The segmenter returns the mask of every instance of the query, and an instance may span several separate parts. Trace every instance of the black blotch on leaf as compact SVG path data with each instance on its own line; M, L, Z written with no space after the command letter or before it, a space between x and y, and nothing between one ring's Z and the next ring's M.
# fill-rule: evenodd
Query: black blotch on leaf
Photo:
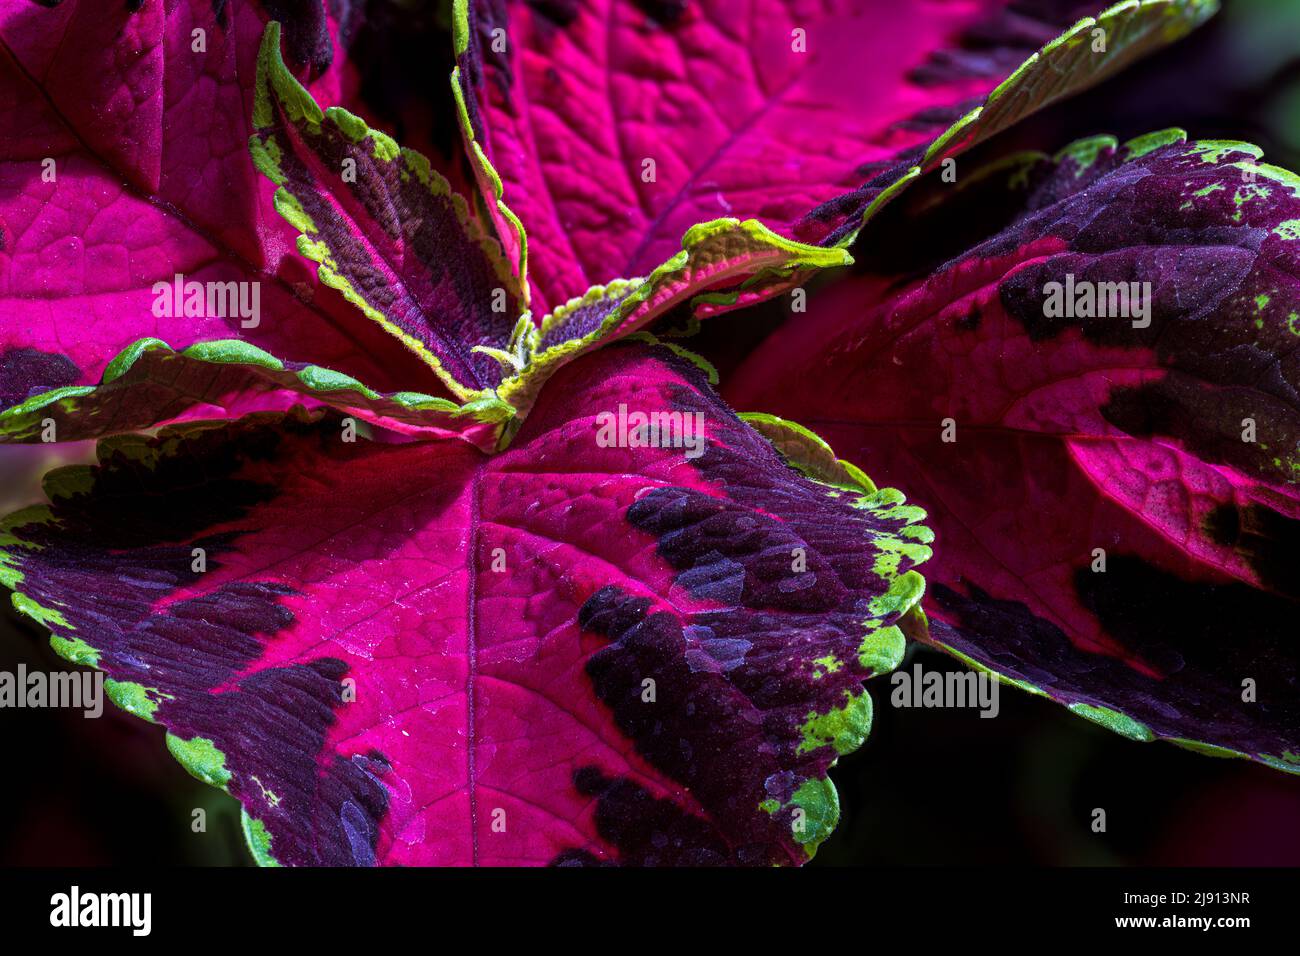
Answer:
M334 54L332 42L329 35L324 5L318 0L261 0L270 19L279 21L283 26L285 51L290 62L297 69L307 68L312 79L321 75L332 63Z
M964 29L952 45L933 51L925 63L909 72L908 79L921 86L928 87L959 83L970 78L1006 76L1032 54L1083 17L1096 12L1095 5L1077 0L1014 0Z
M1075 572L1075 585L1081 602L1094 613L1107 632L1171 677L1176 675L1208 691L1215 686L1224 687L1235 697L1242 676L1253 676L1289 690L1274 697L1278 717L1286 716L1285 722L1273 730L1286 729L1293 739L1300 730L1300 673L1294 652L1293 625L1298 609L1294 601L1239 583L1212 583L1185 579L1157 567L1135 555L1112 556L1105 574L1097 574L1084 567ZM1255 752L1268 752L1266 745Z
M969 597L939 583L932 590L934 602L955 621L955 626L932 620L932 633L938 641L987 663L999 672L1024 680L1065 699L1105 705L1147 724L1160 735L1208 742L1253 754L1280 754L1300 743L1300 665L1294 652L1295 602L1242 584L1184 580L1136 555L1111 555L1105 574L1080 566L1073 579L1079 601L1130 658L1142 661L1161 676L1152 678L1120 658L1077 648L1061 628L1018 601L1000 600L968 582ZM1242 679L1254 678L1259 684L1259 701L1247 704L1241 700Z
M1280 448L1300 447L1300 425L1293 405L1284 397L1250 389L1214 387L1186 376L1170 376L1138 386L1114 388L1099 411L1110 424L1137 438L1167 437L1177 439L1185 449L1206 463L1231 465L1250 475L1280 482L1290 479L1285 465L1274 464L1270 455L1261 452L1259 444L1242 440L1246 420L1258 420L1260 433L1270 435L1270 442ZM1218 377L1229 379L1240 376L1240 369L1226 364L1218 370ZM1212 380L1208 371L1202 378Z
M636 6L654 22L663 25L673 25L683 16L689 5L688 0L634 0Z
M8 408L35 394L52 389L75 384L80 376L80 370L67 356L55 353L48 353L29 348L17 348L0 353L0 409Z
M568 27L576 18L579 11L579 5L577 0L528 0L528 6L538 14L544 17L553 25L559 27Z
M618 849L618 865L639 866L720 866L740 862L708 822L684 811L673 801L656 797L626 777L608 777L595 765L577 768L573 776L573 784L580 793L597 799L595 822L600 837ZM550 863L554 866L607 866L611 864L582 849L570 849L559 854Z
M1232 547L1246 560L1264 585L1289 596L1300 597L1300 522L1264 505L1254 504L1241 507L1231 504L1225 504L1213 509L1206 519L1203 527L1210 538L1220 544Z
M239 476L250 463L277 460L285 441L327 441L333 427L283 421L277 428L214 428L177 434L178 448L155 459L139 459L131 449L102 446L92 492L50 502L55 522L26 524L21 531L33 543L23 591L39 604L62 607L68 626L100 652L102 665L116 680L143 682L160 692L156 719L180 739L210 738L239 772L229 788L260 819L268 802L253 781L275 793L278 812L263 819L275 839L274 856L285 865L353 865L374 863L380 822L387 811L387 791L380 779L390 764L379 752L350 758L326 749L327 735L344 703L342 681L348 674L348 663L332 657L249 670L263 656L267 641L293 626L295 618L285 599L296 592L280 582L235 580L190 597L180 596L203 578L192 562L193 547L205 550L208 570L217 568L245 534L231 527L280 495L279 485ZM67 594L95 594L111 604L112 614L91 602L62 603Z

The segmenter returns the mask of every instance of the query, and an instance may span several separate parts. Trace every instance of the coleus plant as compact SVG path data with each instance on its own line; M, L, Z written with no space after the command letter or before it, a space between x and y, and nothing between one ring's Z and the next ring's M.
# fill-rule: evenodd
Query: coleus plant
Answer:
M930 578L931 642L1134 739L1165 738L1215 755L1247 757L1300 773L1300 671L1287 620L1298 591L1289 547L1297 524L1297 342L1300 320L1294 277L1300 221L1300 177L1262 162L1259 148L1235 141L1191 141L1176 128L1120 144L1106 135L1077 142L1057 153L1008 156L939 194L917 197L904 226L930 236L963 232L960 251L940 243L920 278L891 273L886 261L815 302L797 334L783 329L746 361L732 380L731 399L800 415L888 478L907 474L942 543ZM1085 290L1124 289L1142 309L1124 318L1086 301ZM791 383L816 371L817 386L794 390ZM1080 288L1065 310L1047 300Z
M898 665L908 639L935 643L1135 736L1189 738L1286 766L1297 733L1292 702L1229 706L1222 649L1134 646L1132 628L1063 612L1061 579L965 583L1007 522L974 532L940 499L926 515L786 418L730 411L707 361L651 333L775 297L851 260L891 201L905 200L921 222L986 210L999 231L955 258L843 284L799 321L818 336L797 349L778 337L736 381L742 407L808 412L905 487L928 489L962 464L898 460L908 443L864 442L876 422L909 423L933 379L884 365L852 392L862 354L887 355L896 309L916 314L915 358L943 382L955 303L997 303L994 260L1013 304L959 331L991 337L1016 320L1065 350L1045 376L1067 382L1033 419L1088 479L1115 473L1136 434L1142 466L1187 475L1187 509L1150 505L1135 481L1104 495L1113 517L1140 526L1141 581L1220 580L1197 593L1222 601L1278 583L1248 555L1256 523L1289 519L1288 464L1191 434L1203 414L1222 426L1242 390L1267 381L1280 443L1290 412L1282 332L1209 321L1250 292L1274 319L1286 305L1293 180L1265 166L1248 192L1234 191L1243 147L1155 136L1121 149L1102 140L971 178L935 197L934 174L1021 117L1184 35L1214 10L1199 0L1130 0L1098 13L1063 2L630 3L453 3L447 112L459 123L464 152L427 157L378 130L347 51L374 4L146 0L124 4L0 2L6 190L0 194L0 438L11 443L99 438L97 465L55 469L43 481L47 501L0 524L0 580L66 659L101 669L116 703L165 727L167 746L193 774L239 798L252 855L263 864L800 863L812 855L839 815L829 768L862 743L872 720L865 680ZM1067 267L1159 280L1152 331L1115 344L1112 330L1031 323L1034 283ZM1232 652L1295 687L1284 641L1249 615L1251 641ZM957 540L930 595L934 633L920 605L935 526ZM1221 294L1187 297L1181 265L1200 252L1216 264ZM1114 396L1078 384L1122 349L1135 350ZM1107 259L1136 221L1153 231L1151 248ZM1186 533L1211 508L1223 506L1217 542ZM1003 392L964 396L996 418ZM1088 230L1107 210L1117 221L1099 237ZM1039 591L1059 602L1034 617Z

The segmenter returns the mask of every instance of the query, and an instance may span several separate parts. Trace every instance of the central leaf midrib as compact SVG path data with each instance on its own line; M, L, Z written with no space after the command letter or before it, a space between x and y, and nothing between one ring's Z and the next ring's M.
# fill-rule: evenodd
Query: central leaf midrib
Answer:
M475 749L476 737L475 685L477 674L477 584L480 535L481 490L483 475L490 460L484 459L476 464L471 481L470 496L470 531L467 558L468 579L467 590L466 638L467 668L466 685L467 731L467 779L470 815L471 865L478 866L477 798Z

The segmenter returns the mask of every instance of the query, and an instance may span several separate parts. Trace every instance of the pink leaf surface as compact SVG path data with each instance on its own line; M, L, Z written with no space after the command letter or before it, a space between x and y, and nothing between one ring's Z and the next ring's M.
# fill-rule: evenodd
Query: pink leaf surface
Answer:
M878 273L831 290L761 349L731 381L730 401L806 420L874 472L912 488L936 524L938 557L928 608L950 626L935 629L934 639L966 657L1141 740L1156 736L1211 746L1293 770L1300 747L1300 662L1288 631L1300 590L1288 553L1300 521L1295 462L1300 441L1296 241L1300 190L1294 175L1259 162L1259 150L1243 143L1186 143L1180 131L1165 131L1119 147L1105 136L1077 143L1055 158L1021 156L899 213L890 242L940 258L914 281ZM1123 282L1131 310L1104 289ZM1244 699L1246 679L1257 682L1259 699ZM1084 307L1085 288L1101 304Z
M637 343L613 346L571 364L553 380L508 451L491 458L459 439L400 443L345 440L338 419L270 416L103 441L99 467L56 470L45 482L51 504L13 515L0 530L0 580L16 589L19 608L49 626L61 654L107 671L114 700L168 728L168 744L190 771L241 799L252 850L264 862L333 864L770 863L804 861L834 825L839 807L826 770L863 741L872 712L862 680L897 664L905 637L923 633L917 563L930 555L921 512L834 458L814 437L778 420L755 423L801 464L799 473L715 398L700 367L669 349ZM691 432L639 431L636 414L674 414Z
M231 4L219 15L207 0L131 5L70 0L51 10L22 0L0 3L0 118L8 132L0 153L0 394L8 405L47 388L95 382L113 357L140 337L153 336L179 349L201 340L240 337L285 358L329 365L382 389L435 387L419 363L355 317L352 308L329 290L315 290L304 264L289 255L293 233L270 210L269 195L247 155L256 51L265 16L252 3ZM193 316L158 314L154 286L179 275L198 283L238 283L248 296L258 286L259 321L205 309ZM327 72L319 81L323 89L335 89L338 79ZM196 50L195 30L202 31L203 50Z
M1031 55L1096 6L997 0L912 0L885 4L863 0L646 3L611 0L542 5L508 1L472 4L463 30L460 72L468 87L467 120L527 236L534 309L540 313L611 279L644 275L675 253L688 227L721 217L756 218L781 234L809 242L841 239L838 227L858 220L871 200L899 181L944 131L952 152L1123 64L1152 46L1175 38L1214 9L1212 3L1130 3L1115 8L1113 45L1094 57L1077 37L1069 42L1070 70L1048 57L1008 87L1009 96L987 108L986 121L955 128ZM518 232L503 212L497 226L508 245ZM485 199L495 208L497 186L484 169Z

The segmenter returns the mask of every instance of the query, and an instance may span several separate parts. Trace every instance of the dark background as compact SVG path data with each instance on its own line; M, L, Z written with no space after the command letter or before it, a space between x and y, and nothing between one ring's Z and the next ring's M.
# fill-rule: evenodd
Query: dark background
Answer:
M1242 761L1208 758L1165 744L1136 744L1071 715L1056 704L1003 687L998 719L981 719L975 710L895 710L889 704L885 678L872 684L877 714L867 743L831 773L841 795L842 821L812 865L873 864L1300 865L1300 779ZM94 721L65 710L0 711L5 748L0 793L0 865L202 864L248 865L234 799L190 777L164 748L162 729L122 713L106 702L104 717ZM1266 162L1300 170L1300 0L1227 0L1220 16L1187 40L1095 90L1055 107L980 149L986 156L1032 146L1050 152L1081 136L1108 131L1123 139L1163 127L1181 125L1194 137L1244 139L1264 147ZM44 632L0 603L0 670L68 667L48 649ZM4 512L36 500L33 483L50 452L4 449L0 451L0 504ZM708 355L715 345L724 374L736 339L761 334L763 323L723 317L709 326L697 345ZM931 649L913 648L904 668L919 658L929 670L961 667ZM191 832L193 809L207 810L207 833ZM1107 833L1091 832L1092 809L1106 810Z

